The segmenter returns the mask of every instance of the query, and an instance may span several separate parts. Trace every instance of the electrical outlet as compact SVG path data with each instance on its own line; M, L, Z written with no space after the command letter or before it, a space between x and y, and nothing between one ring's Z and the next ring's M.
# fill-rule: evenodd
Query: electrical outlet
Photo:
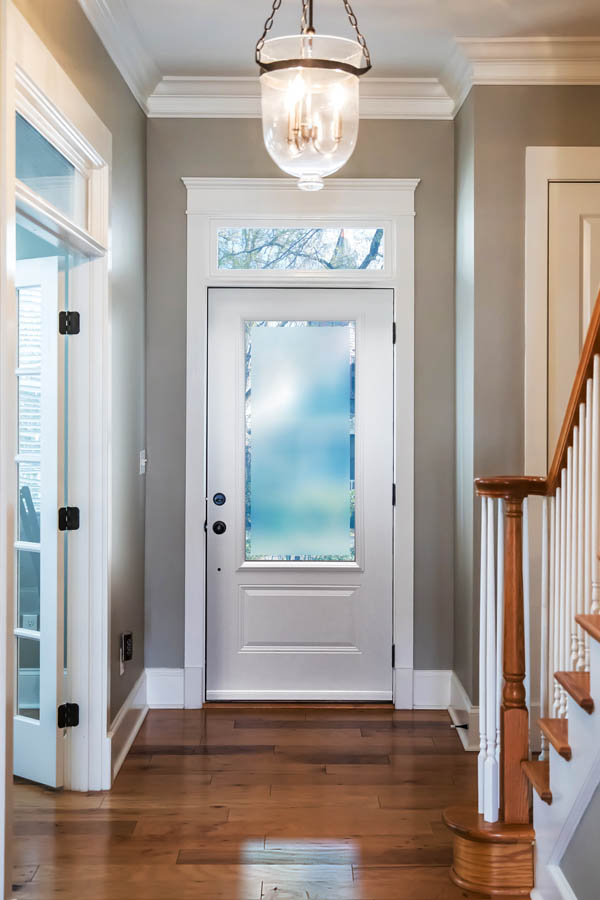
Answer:
M120 634L120 675L122 676L125 671L125 664L133 659L133 636L132 632L128 632Z

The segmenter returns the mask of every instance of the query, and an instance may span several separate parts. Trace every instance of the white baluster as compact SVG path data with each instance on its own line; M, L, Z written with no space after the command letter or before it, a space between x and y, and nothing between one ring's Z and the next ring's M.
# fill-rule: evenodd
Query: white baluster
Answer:
M525 675L524 684L526 695L526 702L528 709L531 709L531 699L532 695L531 686L532 682L531 675L531 614L530 591L529 533L528 522L528 500L526 497L523 502L522 541L522 549L523 561L522 565L523 577L524 630L525 654Z
M486 662L485 658L486 646L487 598L487 502L484 496L481 506L481 537L480 572L479 663L479 697L480 709L479 714L480 748L478 759L478 810L481 815L485 810L485 790L484 769L487 752L486 741L486 702L487 696L486 673Z
M548 716L548 704L547 700L548 678L549 614L550 577L551 554L551 541L549 546L549 499L544 497L542 511L542 554L541 587L540 660L540 714L543 718ZM545 735L541 734L541 750L540 759L544 760L546 756L547 743Z
M498 504L497 558L497 590L496 594L497 608L496 660L496 759L499 764L500 758L501 736L501 709L503 686L503 630L504 608L504 501L499 499ZM498 767L498 783L501 770ZM498 784L498 797L499 795L499 782Z
M570 509L569 504L568 475L569 465L561 473L562 490L561 515L561 589L559 607L559 626L557 634L557 640L559 652L559 663L557 668L562 671L566 669L565 643L564 638L565 629L568 586L568 549L570 537L570 530L568 526ZM563 717L566 706L566 698L563 689L559 686L560 699L559 716Z
M496 643L495 562L494 505L494 501L488 498L487 521L487 605L486 628L486 683L487 687L486 708L486 729L487 753L484 768L485 785L484 794L484 819L489 822L497 822L499 808L497 759L495 753L496 725Z
M586 412L585 403L580 403L578 476L577 545L576 614L584 613L585 547L585 464L586 432ZM574 641L574 668L578 671L583 671L585 664L585 644L583 636L584 632L577 624L574 616L572 625Z
M592 532L591 526L592 506L592 422L593 400L593 379L588 379L586 389L586 421L585 466L585 543L584 610L586 614L590 613L592 605ZM584 632L584 670L589 669L589 635Z
M591 517L592 577L592 601L591 610L592 614L600 614L600 579L598 559L598 539L599 475L600 462L599 458L600 446L600 358L597 354L594 358L593 375L593 399L592 422L592 468Z
M573 430L571 499L570 585L568 615L566 626L567 652L568 669L571 671L575 670L577 662L577 639L575 617L577 610L577 579L578 545L579 479L579 427L575 426Z
M551 690L550 694L553 698L553 717L558 716L560 703L560 687L553 674L560 669L559 637L560 633L560 615L562 584L562 563L563 531L562 524L563 488L558 486L555 497L555 536L554 587L553 624L551 636L552 647L551 664Z

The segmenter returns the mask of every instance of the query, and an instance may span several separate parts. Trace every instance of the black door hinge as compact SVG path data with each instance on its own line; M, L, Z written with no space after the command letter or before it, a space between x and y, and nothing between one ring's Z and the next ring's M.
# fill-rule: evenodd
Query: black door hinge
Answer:
M80 333L80 313L77 311L59 311L59 333L62 335L74 335Z
M67 703L59 705L57 713L57 722L58 728L77 727L79 724L79 705L75 703Z
M80 526L80 511L78 507L61 507L58 512L58 530L63 531L78 530Z
M396 324L397 323L393 322L392 335L392 343L395 344L396 344Z
M396 485L397 484L393 483L392 488L392 505L395 506L396 504Z
M395 668L395 644L392 644L392 668Z

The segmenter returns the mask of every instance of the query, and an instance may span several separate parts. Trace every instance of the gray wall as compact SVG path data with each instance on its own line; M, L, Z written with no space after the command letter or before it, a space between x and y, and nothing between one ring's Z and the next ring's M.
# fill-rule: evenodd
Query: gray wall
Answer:
M61 66L113 134L112 208L112 409L111 437L112 453L111 637L110 658L111 686L111 718L117 712L144 666L144 530L145 498L144 478L139 476L139 450L145 446L145 366L145 290L146 142L145 117L75 0L15 0L15 4L36 31ZM134 658L123 677L119 677L119 634L125 630L134 631Z
M580 822L573 838L566 851L561 863L561 868L573 890L577 900L597 900L599 892L600 880L600 860L598 853L600 830L600 788L598 788Z
M148 185L147 434L149 458L146 521L146 653L148 666L181 667L183 663L184 607L185 404L186 324L186 193L180 176L273 177L281 174L265 152L258 120L148 120ZM454 396L453 126L451 122L363 121L356 153L340 174L345 177L421 177L416 196L416 221L415 546L415 667L449 669L453 660Z
M456 120L457 194L457 216L461 211L460 190L469 179L473 180L474 245L473 258L473 294L457 266L457 332L464 334L467 315L473 315L473 333L458 352L473 353L473 402L472 471L467 460L457 484L457 517L461 516L473 500L473 477L486 475L523 474L524 461L524 312L525 150L527 146L573 146L600 145L600 86L476 86ZM477 549L470 580L467 575L470 520L478 540L478 505L472 515L467 513L456 537L456 569L462 573L456 592L455 669L465 677L464 686L476 702L476 647L477 609L473 599L478 593ZM470 441L470 408L458 425L458 447L462 440ZM457 400L457 411L470 406L469 385L462 387ZM464 253L460 221L457 228L459 258ZM464 308L471 302L471 313Z

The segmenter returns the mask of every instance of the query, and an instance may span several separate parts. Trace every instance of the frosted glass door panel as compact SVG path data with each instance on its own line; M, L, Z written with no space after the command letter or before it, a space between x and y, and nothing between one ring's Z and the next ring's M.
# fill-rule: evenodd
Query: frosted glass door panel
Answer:
M246 323L246 559L288 561L354 561L356 557L354 527L354 423L355 327L353 322L268 321Z

